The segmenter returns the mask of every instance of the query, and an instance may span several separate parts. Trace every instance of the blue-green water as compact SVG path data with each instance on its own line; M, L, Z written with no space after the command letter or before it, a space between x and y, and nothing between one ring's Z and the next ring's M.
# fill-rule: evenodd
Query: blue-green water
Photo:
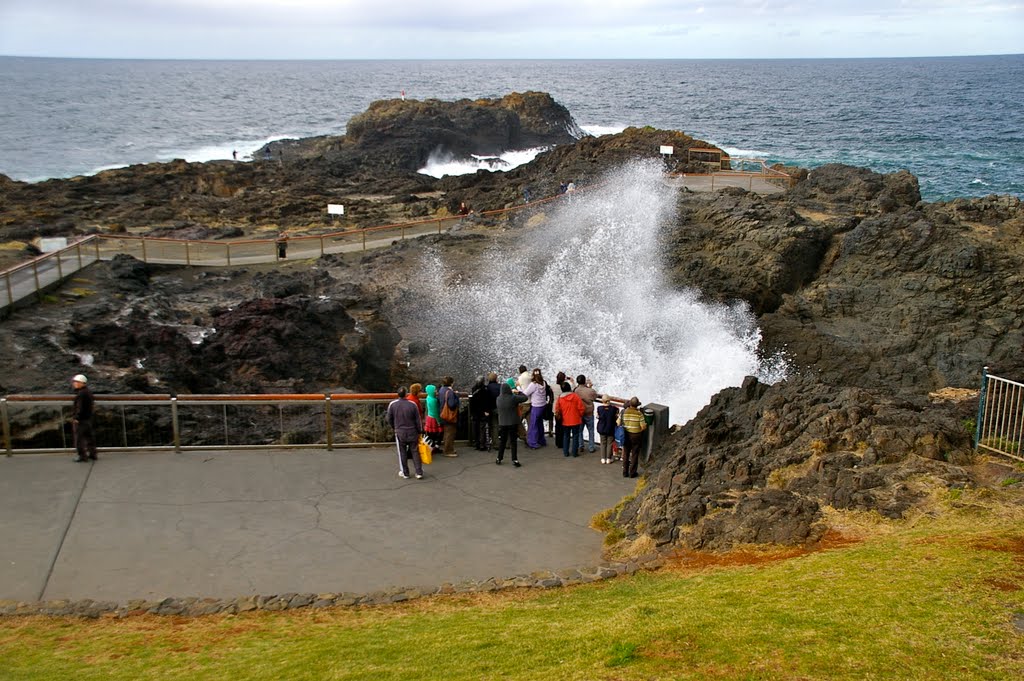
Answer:
M269 139L343 133L348 119L378 99L397 97L402 90L414 99L498 97L513 91L549 91L588 131L617 130L629 124L680 130L723 147L732 153L810 167L837 161L886 172L906 167L921 179L922 193L931 200L1002 193L1024 195L1024 55L991 57L835 60L495 61L161 61L0 58L0 173L25 181L87 173L101 168L180 158L199 160L230 157L233 149L243 156Z

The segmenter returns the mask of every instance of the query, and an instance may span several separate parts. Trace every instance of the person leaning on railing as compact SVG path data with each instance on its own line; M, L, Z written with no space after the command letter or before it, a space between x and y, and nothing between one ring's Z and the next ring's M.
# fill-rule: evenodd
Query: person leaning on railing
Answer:
M625 443L623 455L623 477L630 477L634 478L638 476L638 466L640 454L644 440L644 433L647 427L646 419L639 408L640 402L638 398L633 396L619 419L625 430Z

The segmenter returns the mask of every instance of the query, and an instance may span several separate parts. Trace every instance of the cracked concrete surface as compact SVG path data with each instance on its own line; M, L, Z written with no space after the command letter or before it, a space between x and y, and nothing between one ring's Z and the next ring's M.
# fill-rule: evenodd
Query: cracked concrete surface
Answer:
M176 454L103 454L96 464L74 464L69 457L23 456L0 460L0 599L66 599L124 600L191 596L224 598L255 593L373 591L395 586L422 586L599 563L602 536L588 527L589 518L633 490L634 481L622 479L618 467L601 465L595 455L566 459L551 445L537 452L522 452L523 467L496 466L491 455L463 448L458 459L439 457L425 469L425 480L400 480L394 449L200 452Z

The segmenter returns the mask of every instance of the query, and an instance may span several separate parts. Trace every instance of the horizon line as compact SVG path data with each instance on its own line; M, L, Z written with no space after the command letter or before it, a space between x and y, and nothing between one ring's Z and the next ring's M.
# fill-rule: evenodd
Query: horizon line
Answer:
M30 55L14 55L0 54L0 58L8 59L69 60L94 61L204 61L237 62L328 62L337 61L360 62L418 62L519 61L704 61L809 61L943 59L999 57L1015 57L1024 56L1024 52L1008 53L963 54L895 56L793 57L780 56L770 57L411 57L389 58L359 57L289 57L273 58L251 57L129 57Z

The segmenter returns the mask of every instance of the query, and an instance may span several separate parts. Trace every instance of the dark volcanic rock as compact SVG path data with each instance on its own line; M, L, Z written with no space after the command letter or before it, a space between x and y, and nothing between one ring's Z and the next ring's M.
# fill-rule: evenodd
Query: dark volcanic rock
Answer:
M756 314L774 311L781 303L786 294L797 292L815 277L834 235L849 227L843 222L819 224L804 220L789 205L766 201L763 197L740 190L725 190L708 196L681 195L679 202L679 219L665 237L666 261L676 284L699 289L708 297L721 302L739 299L747 301Z
M828 207L842 206L863 209L868 207L878 211L887 212L901 208L913 208L921 199L917 178L904 170L888 175L878 174L866 168L856 168L839 164L829 164L815 169L809 173L807 179L790 190L790 198L809 206Z
M355 322L340 305L326 301L317 301L298 296L285 299L268 298L245 301L233 309L215 316L212 323L217 332L201 347L202 364L215 374L233 376L238 386L246 392L264 392L269 385L291 392L319 391L328 386L348 384L356 367L345 345L346 336L355 330Z
M1004 210L1005 222L981 229L941 205L877 215L834 227L830 244L812 281L786 296L776 310L760 318L769 348L785 348L799 367L811 367L826 380L837 384L927 390L944 387L977 385L982 365L995 366L1014 375L1024 374L1024 275L1024 246L1011 235L1024 216L1018 200ZM738 275L742 263L734 261L734 274Z
M110 261L110 275L118 290L131 293L140 293L146 290L150 281L149 268L147 264L129 255L119 254Z
M691 421L669 437L659 451L644 490L624 508L618 520L630 536L649 535L657 544L680 543L696 548L722 548L746 542L804 543L820 537L819 506L825 504L844 509L870 510L898 518L926 494L918 481L927 476L955 486L971 479L964 470L948 462L968 456L971 435L960 425L963 415L952 405L932 404L923 399L895 398L860 389L829 387L810 377L800 377L768 387L749 377L742 387L722 391Z

